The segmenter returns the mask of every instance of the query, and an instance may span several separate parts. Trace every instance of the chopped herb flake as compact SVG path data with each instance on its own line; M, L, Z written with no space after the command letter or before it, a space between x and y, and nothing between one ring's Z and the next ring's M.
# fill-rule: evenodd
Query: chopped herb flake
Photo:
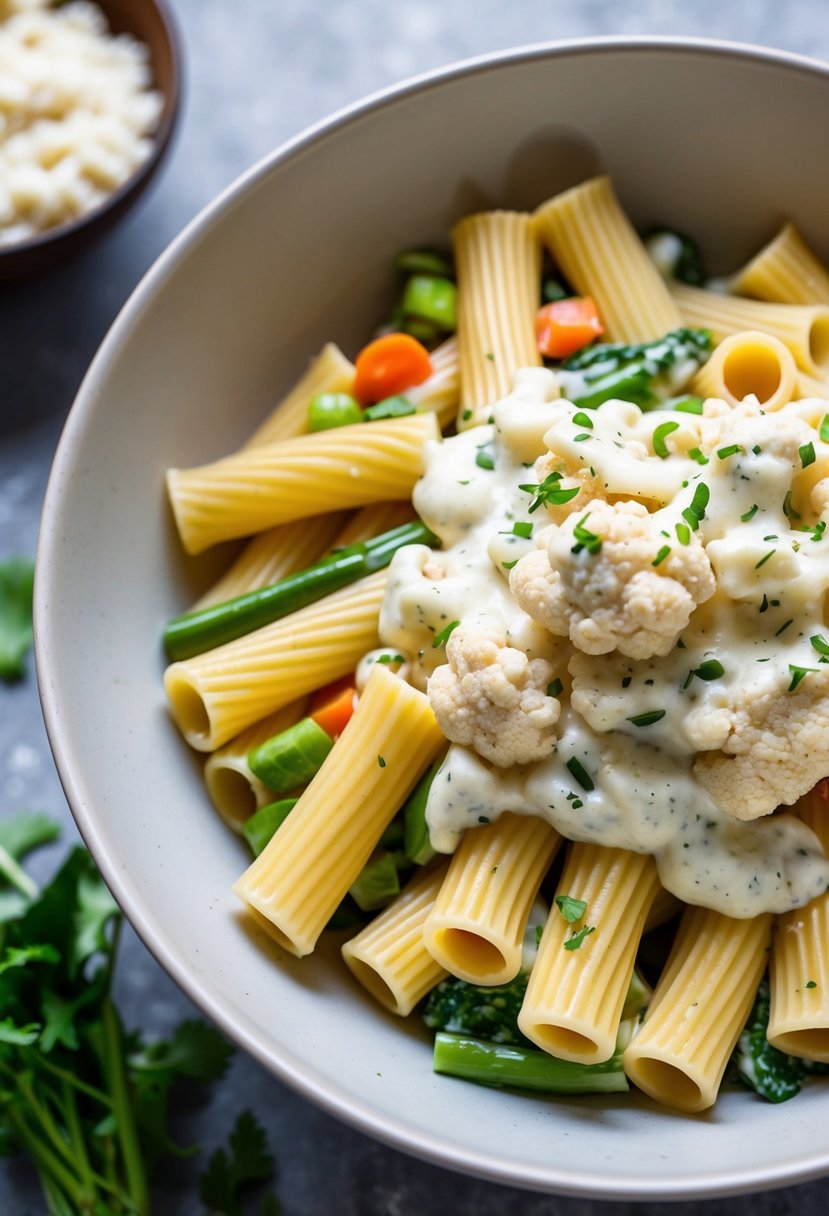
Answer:
M801 516L794 509L792 505L792 491L788 490L784 498L783 507L783 511L787 518L801 519Z
M654 431L652 437L653 448L656 455L663 459L669 458L670 453L665 442L666 437L673 432L679 429L679 423L675 421L668 421L657 426Z
M579 411L574 415L572 420L574 424L592 430L593 428L593 421L584 411Z
M486 443L478 446L475 461L477 466L487 470L494 470L495 466L493 443L489 441Z
M819 428L819 436L822 442L829 442L829 414L826 414L821 421Z
M808 989L813 989L817 987L817 983L813 980L806 981L805 988Z
M602 544L602 538L598 535L588 530L584 525L589 516L589 511L575 524L573 534L577 543L571 548L571 552L578 553L583 549L587 549L588 553L595 555L601 550Z
M655 558L651 563L654 568L660 565L671 552L671 547L668 545L664 545L659 550Z
M757 504L754 504L750 509L740 516L742 522L749 522L754 516L757 512L759 508Z
M575 923L583 917L588 907L587 901L582 900L566 895L556 895L554 901L563 919L567 922L571 924Z
M381 769L386 767L386 762L383 756L378 754L377 759L378 765Z
M584 926L563 943L565 950L572 951L579 949L587 936L595 932L595 927L589 926Z
M802 467L805 468L814 463L816 458L814 445L811 441L799 447L799 453Z
M448 625L435 636L432 643L432 648L437 648L446 643L451 634L460 624L460 620L455 620Z
M776 549L771 549L756 563L754 568L757 569L761 568L776 553Z
M697 446L688 451L688 456L701 465L706 465L709 461L708 456L707 458Z
M595 789L594 783L586 770L579 760L575 757L571 757L565 764L571 774L578 783L585 791L589 792Z
M573 437L573 442L581 442L587 440L592 436L587 432L583 432Z
M813 648L818 653L823 656L829 656L829 643L821 634L817 634L810 637L810 642Z
M678 523L675 526L676 535L681 544L685 545L689 544L691 535L690 530L686 524Z
M742 454L743 450L741 446L737 444L732 444L717 450L717 455L720 460L724 460L735 454Z
M556 678L547 686L546 695L553 697L558 697L562 691L563 685L560 678Z
M630 722L637 727L645 727L654 724L664 718L666 712L663 708L628 717L626 720Z
M519 559L515 559L508 562L501 562L502 567L506 570L510 570L515 567Z
M791 664L789 664L788 668L792 676L790 684L787 690L789 692L795 691L800 683L806 675L817 671L817 669L803 667Z
M513 524L512 533L515 535L528 540L532 535L533 531L533 526L532 522L518 521Z

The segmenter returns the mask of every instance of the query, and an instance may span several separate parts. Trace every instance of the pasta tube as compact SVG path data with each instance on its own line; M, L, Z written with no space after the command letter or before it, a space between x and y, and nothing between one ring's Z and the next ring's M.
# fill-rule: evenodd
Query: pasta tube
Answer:
M523 937L531 906L561 839L553 827L539 817L503 812L494 823L467 830L453 856L445 880L424 927L425 946L446 971L473 984L492 985L507 983L520 971Z
M378 615L388 574L383 570L246 636L191 658L169 665L163 680L174 720L190 745L200 751L213 751L268 714L352 671L362 655L378 645Z
M444 741L426 697L378 664L374 666L356 711L320 769L270 843L233 887L259 923L288 951L300 957L311 952L323 928L362 869L382 833Z
M172 469L166 474L169 496L183 546L188 553L197 553L218 542L329 511L395 499L408 499L423 470L423 451L428 440L441 438L435 414L423 413L318 432L270 445L256 447L194 469Z
M708 362L697 372L691 383L691 390L703 397L718 397L734 406L752 393L768 412L777 409L788 403L797 394L797 369L791 352L776 337L757 331L747 331L727 337L717 346Z
M325 392L351 393L356 369L334 343L328 342L312 361L307 370L288 393L252 434L244 445L245 449L286 440L306 433L308 429L308 406L313 396Z
M518 369L542 364L533 324L539 304L540 278L540 250L531 215L498 210L464 218L452 231L458 286L458 343L460 370L460 410L457 421L460 430L486 421L492 405L511 391L513 375Z
M303 699L284 707L241 733L224 746L211 754L205 764L204 775L207 791L218 813L228 826L240 835L244 821L259 808L273 801L274 795L250 770L247 759L250 750L298 722L305 712L305 700Z
M538 208L535 214L540 237L567 278L581 295L593 296L609 341L629 343L658 338L682 325L679 311L665 283L618 201L609 178L601 175L556 196Z
M623 1064L630 1080L659 1103L690 1113L700 1112L714 1104L728 1060L744 1025L766 964L771 927L770 914L740 921L701 907L689 907L684 913L668 963L658 983L642 1027L624 1053Z
M519 1029L538 1046L560 1058L585 1063L598 1063L613 1056L624 1003L633 973L635 957L647 914L660 886L652 856L577 842L571 847L536 958L518 1020Z
M804 907L788 912L778 918L770 963L770 1012L767 1036L772 1045L787 1054L829 1063L829 891ZM829 785L824 781L797 803L796 813L817 835L825 852L829 852Z
M731 281L732 290L741 295L753 296L761 300L783 303L805 305L817 304L829 306L829 272L809 247L795 225L788 221L780 231Z
M426 948L423 935L424 926L445 877L447 863L418 873L391 904L365 928L342 946L343 959L356 978L384 1007L401 1016L407 1016L422 998L446 976L447 972Z
M829 306L803 306L769 303L709 291L677 283L671 290L685 323L690 326L709 328L716 343L725 338L751 329L775 337L790 350L798 367L808 375L817 378L825 377L829 371Z
M457 337L453 335L431 352L432 375L420 385L407 389L404 395L421 411L431 411L435 413L442 429L449 425L455 418L458 411L460 392L460 371L458 341Z

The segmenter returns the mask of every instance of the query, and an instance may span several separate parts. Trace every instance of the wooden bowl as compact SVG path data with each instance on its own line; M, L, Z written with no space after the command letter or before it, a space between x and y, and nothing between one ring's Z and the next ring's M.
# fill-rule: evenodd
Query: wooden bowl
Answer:
M164 0L95 0L106 17L112 33L130 33L148 47L155 87L163 94L164 102L158 126L152 137L154 150L132 175L95 208L32 238L0 248L0 285L22 280L43 272L90 245L112 227L127 211L144 191L158 169L169 146L180 108L181 78L181 48L175 24Z

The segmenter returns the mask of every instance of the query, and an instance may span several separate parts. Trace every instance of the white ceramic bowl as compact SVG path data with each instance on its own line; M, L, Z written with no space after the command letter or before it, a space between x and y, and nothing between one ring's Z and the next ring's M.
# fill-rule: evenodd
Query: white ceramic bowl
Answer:
M670 40L602 40L525 49L452 67L359 104L289 143L232 187L185 231L145 278L114 325L82 386L59 447L46 499L36 587L37 666L48 731L70 805L103 874L143 939L186 992L240 1044L304 1095L374 1136L425 1158L498 1181L564 1193L625 1198L707 1197L803 1180L829 1171L829 1091L818 1083L781 1108L731 1092L705 1117L676 1116L638 1098L547 1100L479 1088L431 1074L429 1042L414 1018L403 1024L372 1005L338 965L330 946L302 962L283 955L244 925L229 887L246 863L244 851L213 812L200 783L198 766L167 719L161 681L161 624L188 603L205 569L180 558L162 489L163 470L216 457L240 442L326 338L353 352L382 317L390 289L389 259L402 246L444 239L453 219L483 205L529 206L602 167L610 171L635 222L670 222L699 236L716 271L735 267L791 214L820 249L829 190L829 159L820 153L829 123L829 73L821 64L752 48Z

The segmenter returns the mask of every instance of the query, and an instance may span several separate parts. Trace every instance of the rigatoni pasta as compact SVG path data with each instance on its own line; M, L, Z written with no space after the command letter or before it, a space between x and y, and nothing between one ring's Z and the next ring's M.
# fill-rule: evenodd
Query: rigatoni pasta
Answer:
M456 271L439 250L412 251L399 262L411 275L389 328L350 360L331 344L242 451L195 470L171 470L167 483L185 549L193 553L230 536L255 536L203 603L233 617L249 608L223 598L243 588L273 613L230 634L190 633L190 613L165 630L167 692L173 717L191 747L210 752L204 776L219 811L257 855L234 887L247 914L290 954L310 954L326 927L351 926L341 956L358 981L387 1011L406 1017L422 1002L445 1061L486 1058L480 1080L568 1091L637 1088L679 1111L709 1107L734 1050L740 1074L761 1093L772 1094L752 1062L771 1045L829 1060L829 976L823 955L829 839L819 795L784 810L829 771L829 747L816 723L829 681L823 602L829 594L829 566L821 549L829 523L829 378L824 382L826 302L765 303L664 282L604 176L547 201L532 215L502 209L460 219L452 231ZM771 1010L767 1028L764 985L773 913L779 915L770 966ZM326 570L359 581L316 584L319 554ZM768 250L771 281L784 259ZM674 233L671 245L688 254L689 239ZM780 240L797 262L797 240ZM555 263L542 271L542 244Z

